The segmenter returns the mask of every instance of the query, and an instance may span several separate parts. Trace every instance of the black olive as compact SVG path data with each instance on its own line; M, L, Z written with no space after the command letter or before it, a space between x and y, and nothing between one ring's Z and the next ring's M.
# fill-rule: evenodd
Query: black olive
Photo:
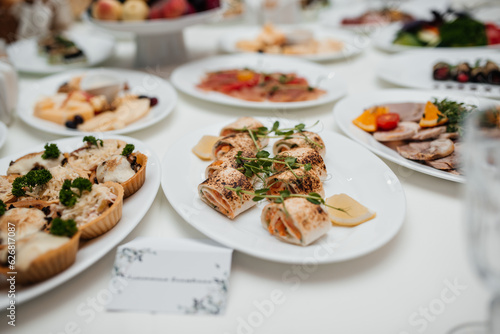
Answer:
M77 127L77 126L76 122L72 121L66 121L65 125L67 128L76 129Z
M83 117L79 115L75 115L74 120L73 118L73 122L75 122L78 126L78 124L82 124L84 122Z
M144 95L140 95L139 94L138 99L145 99L150 98L148 96Z

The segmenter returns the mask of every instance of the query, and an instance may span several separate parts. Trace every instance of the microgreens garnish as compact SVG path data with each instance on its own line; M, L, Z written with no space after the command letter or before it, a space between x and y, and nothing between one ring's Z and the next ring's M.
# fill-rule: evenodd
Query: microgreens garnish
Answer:
M462 136L464 129L463 124L466 118L477 106L457 102L448 100L446 98L440 101L435 97L432 102L438 109L442 113L438 117L437 122L440 122L444 117L448 118L447 128L447 132L457 132Z
M270 188L264 188L256 190L253 192L244 190L240 187L233 188L228 186L225 186L226 189L234 191L237 195L241 197L241 194L245 194L253 196L252 201L258 202L266 198L269 199L275 203L283 203L283 207L286 214L289 215L289 214L285 206L285 199L294 197L299 198L304 198L310 202L314 204L318 205L322 204L335 210L337 210L348 214L348 211L346 209L333 207L327 204L320 194L313 192L306 195L304 194L294 194L287 190L280 191L280 195L266 195Z

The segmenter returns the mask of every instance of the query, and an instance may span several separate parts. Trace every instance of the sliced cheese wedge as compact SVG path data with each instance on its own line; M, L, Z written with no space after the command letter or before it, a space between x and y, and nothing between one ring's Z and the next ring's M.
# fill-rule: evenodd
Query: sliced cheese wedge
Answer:
M361 204L346 194L337 194L339 195L334 195L326 199L325 203L330 206L344 210L342 211L328 207L327 206L327 211L333 224L344 226L355 226L372 219L376 216L376 213Z

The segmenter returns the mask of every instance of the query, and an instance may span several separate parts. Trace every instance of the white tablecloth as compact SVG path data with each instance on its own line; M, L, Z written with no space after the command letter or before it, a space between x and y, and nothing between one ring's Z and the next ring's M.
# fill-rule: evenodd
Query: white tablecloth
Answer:
M6 311L0 313L0 333L7 333L232 333L374 333L381 334L444 333L460 323L486 320L489 294L480 281L468 260L463 222L462 185L415 172L386 161L402 182L407 197L407 215L400 233L384 247L361 258L338 264L322 265L309 273L299 266L264 261L238 252L234 253L227 311L223 316L186 316L162 314L106 312L98 299L99 293L108 286L116 248L94 265L66 283L18 307L15 329L7 325ZM245 110L204 102L179 93L179 102L173 113L158 124L130 135L147 143L162 157L174 140L187 131L243 115L274 116L276 112ZM173 209L160 189L149 212L123 243L140 236L158 236L188 238L203 238L201 234L182 219ZM392 87L376 78L375 69L386 54L369 47L364 53L355 58L324 64L329 68L342 74L347 80L350 95ZM229 30L231 26L218 25L193 27L184 32L191 59L217 53L217 37ZM0 152L2 157L37 144L60 138L32 129L17 118L9 129L9 138ZM310 122L320 119L330 130L339 131L332 114L333 103L319 107L288 112L279 116ZM132 67L134 47L132 41L120 41L114 57L105 62L107 66ZM264 311L259 305L269 299L274 289L284 292L284 302ZM37 77L21 76L21 89ZM296 281L283 281L283 274L291 270ZM161 68L155 69L162 77L168 77L170 71Z

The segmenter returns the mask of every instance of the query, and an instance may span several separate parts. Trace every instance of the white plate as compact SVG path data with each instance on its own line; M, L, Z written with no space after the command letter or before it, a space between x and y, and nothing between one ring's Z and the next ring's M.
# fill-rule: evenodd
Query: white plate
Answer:
M24 72L42 74L50 74L65 71L70 69L90 67L101 63L111 56L113 52L115 43L114 38L105 34L99 34L82 31L76 32L68 32L67 35L71 39L83 50L87 57L87 62L81 63L57 65L52 65L48 63L47 58L38 53L38 48L36 39L32 38L18 41L10 45L7 50L10 59L18 71Z
M267 203L263 201L253 208L231 220L212 209L200 200L197 189L198 185L204 181L204 171L209 162L201 161L190 151L204 134L217 135L223 126L232 120L228 121L189 133L172 146L163 158L162 183L163 191L173 207L188 223L215 241L242 252L263 259L286 263L302 263L310 261L314 263L327 263L343 261L358 257L373 251L387 243L399 230L404 220L406 208L404 192L396 175L377 157L361 146L341 135L328 131L319 132L325 142L327 152L325 160L329 177L324 186L327 197L340 193L346 193L377 212L377 216L373 220L352 228L334 227L322 238L309 246L303 247L284 243L269 234L261 225L260 217L262 209ZM279 119L282 126L294 126L298 122ZM262 120L266 126L271 126L275 119ZM272 148L272 140L268 148Z
M234 106L261 109L270 109L279 108L290 109L311 107L331 102L341 97L347 93L347 84L339 74L324 67L304 60L289 57L260 54L241 54L235 55L213 57L193 62L180 66L172 73L171 80L175 87L187 94L207 101ZM326 94L315 100L295 102L257 102L241 100L218 92L206 92L196 87L201 81L207 72L228 69L244 68L245 67L258 71L271 72L280 71L286 73L294 73L307 79L310 85L326 90Z
M8 130L7 126L2 122L0 122L0 148L3 147L4 144L7 138Z
M347 5L333 6L329 10L323 11L320 15L320 23L328 27L346 29L364 33L373 31L387 25L388 24L354 24L346 25L342 24L342 20L346 18L354 18L363 14L367 11L381 9L388 5L383 1L372 1L363 3L356 3ZM390 5L419 19L431 19L432 17L430 10L433 9L442 10L446 10L446 3L443 1L437 2L433 0L429 1L417 0L418 1L396 2L389 3Z
M116 31L130 32L140 35L164 35L173 32L177 32L187 27L192 25L204 23L215 18L222 13L221 7L210 10L170 19L163 19L139 21L108 21L98 20L91 17L85 12L83 18L102 28L109 30Z
M488 59L500 64L500 54L494 50L482 50L480 54L476 51L472 50L418 50L420 51L407 52L390 56L385 58L378 67L377 72L379 77L389 82L402 86L414 88L429 89L453 89L482 96L500 98L500 86L487 84L473 83L460 83L453 81L437 81L433 79L433 66L438 62L442 61L454 65L464 61L473 64L479 59Z
M447 180L458 182L465 182L465 177L436 169L402 157L395 150L391 149L374 139L372 135L362 130L351 122L362 113L365 108L384 103L411 102L419 102L424 103L435 97L439 99L448 98L456 101L474 105L481 109L490 107L499 102L473 96L469 96L455 92L456 93L448 93L432 91L419 91L404 89L387 89L360 94L347 97L338 102L334 108L334 119L343 132L378 155L400 165L419 172Z
M148 156L148 160L146 172L146 181L140 190L130 197L124 200L122 218L116 226L105 234L99 237L85 243L82 248L78 251L75 263L67 269L59 274L51 278L40 283L19 289L16 294L16 304L25 302L46 292L62 284L77 275L96 262L111 250L129 234L141 220L148 211L156 196L160 182L160 161L152 149L147 145L140 141L129 137L121 136L106 136L101 138L107 138L120 139L135 145L136 150L141 152ZM71 151L83 145L82 137L73 137L50 142L56 143L62 152L66 152ZM40 144L27 150L23 150L13 155L0 159L0 171L6 171L11 161L19 157L32 152L42 151L44 144ZM6 293L2 293L0 297L0 307L4 308L10 303Z
M476 50L477 52L489 49L496 49L500 48L500 44L491 45L485 46L463 47L437 47L439 48L432 47L428 47L410 46L394 44L393 42L396 37L398 31L401 29L402 25L398 23L395 23L382 28L377 31L374 36L373 41L374 45L382 50L393 53L398 52L408 51L415 50L434 50L437 52L443 50L453 50L457 51L466 50Z
M341 41L344 45L342 50L333 52L315 54L293 55L283 55L285 56L305 59L313 61L323 61L344 59L360 53L369 45L365 43L358 45L355 42L359 36L349 31L332 31L323 29L316 25L305 25L303 26L277 26L276 28L286 33L298 30L308 30L312 32L315 39L319 41L330 39ZM220 45L223 51L229 53L244 53L246 52L236 47L237 42L244 40L254 40L262 30L262 27L239 27L231 28L231 32L222 36L220 40Z
M166 80L151 74L137 71L133 71L121 69L103 68L98 69L78 70L63 73L50 76L40 80L21 92L18 110L20 118L29 125L35 128L43 131L60 135L71 136L76 136L88 134L88 132L79 131L33 116L35 103L42 97L54 95L61 84L75 76L87 73L108 73L113 76L123 79L130 86L130 93L158 98L158 104L151 108L150 112L146 116L135 122L121 129L105 132L108 134L120 134L127 133L139 130L157 123L171 113L177 102L177 94L175 90Z

